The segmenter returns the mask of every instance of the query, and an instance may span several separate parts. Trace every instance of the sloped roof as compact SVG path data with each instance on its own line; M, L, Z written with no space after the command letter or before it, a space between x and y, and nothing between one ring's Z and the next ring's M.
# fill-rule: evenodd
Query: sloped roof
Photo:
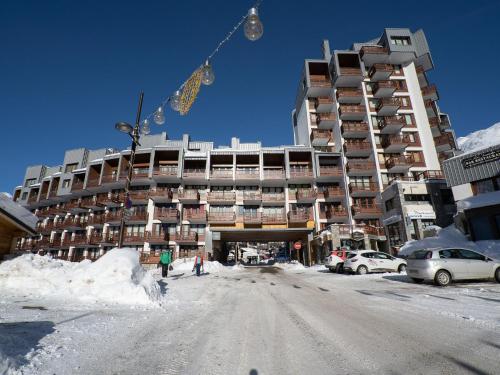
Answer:
M7 194L0 193L0 215L4 215L8 218L15 222L17 226L31 234L36 234L36 225L38 221L37 217L29 211L17 203L12 200Z

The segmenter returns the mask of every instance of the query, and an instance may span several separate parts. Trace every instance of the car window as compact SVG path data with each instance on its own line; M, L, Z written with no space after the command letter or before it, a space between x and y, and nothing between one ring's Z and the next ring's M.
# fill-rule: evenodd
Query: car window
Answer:
M443 250L439 251L440 258L445 259L459 259L462 257L457 249L445 249L447 250Z
M458 250L460 254L462 259L478 260L483 261L485 260L485 256L482 255L473 251L463 249L459 249L461 250Z
M361 256L367 258L374 258L375 253L370 252L368 253L362 253Z
M354 258L354 257L358 255L355 253L350 253L349 252L348 259Z
M386 254L382 253L378 252L380 253L374 253L375 256L373 257L380 259L392 259Z
M410 254L408 258L411 259L423 259L430 258L427 254L430 252L426 250L417 250ZM440 256L442 259L441 253Z

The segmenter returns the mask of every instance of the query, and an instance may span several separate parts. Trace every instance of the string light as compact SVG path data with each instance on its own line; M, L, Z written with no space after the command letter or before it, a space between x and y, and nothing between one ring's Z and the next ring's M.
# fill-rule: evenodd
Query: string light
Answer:
M210 63L221 48L244 23L244 35L248 40L255 41L262 37L263 33L263 26L258 16L258 8L263 0L257 0L253 7L240 20L212 52L206 59L204 64L200 65L193 73L171 96L167 98L158 106L156 111L148 115L142 123L142 134L150 134L149 120L152 118L155 123L162 125L165 121L164 107L169 103L172 110L177 111L182 115L187 114L198 94L200 82L208 86L214 82L215 78L212 67ZM187 83L190 83L188 90L185 93Z

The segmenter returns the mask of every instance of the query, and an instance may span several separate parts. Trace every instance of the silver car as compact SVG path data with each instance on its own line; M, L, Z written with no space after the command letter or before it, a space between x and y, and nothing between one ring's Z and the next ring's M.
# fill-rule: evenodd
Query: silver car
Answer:
M472 250L460 248L441 248L437 249L429 249L417 250L410 255L407 260L407 274L415 283L420 283L426 280L434 281L435 285L444 286L449 285L452 281L457 280L488 279L495 279L500 283L500 261L496 260Z

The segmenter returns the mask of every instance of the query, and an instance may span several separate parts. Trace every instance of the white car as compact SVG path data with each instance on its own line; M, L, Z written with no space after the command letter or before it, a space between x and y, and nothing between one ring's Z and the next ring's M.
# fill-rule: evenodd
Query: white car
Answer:
M352 253L350 257L344 262L344 271L360 274L365 274L373 272L404 272L406 269L406 262L404 259L396 258L386 253L369 250L362 250Z

